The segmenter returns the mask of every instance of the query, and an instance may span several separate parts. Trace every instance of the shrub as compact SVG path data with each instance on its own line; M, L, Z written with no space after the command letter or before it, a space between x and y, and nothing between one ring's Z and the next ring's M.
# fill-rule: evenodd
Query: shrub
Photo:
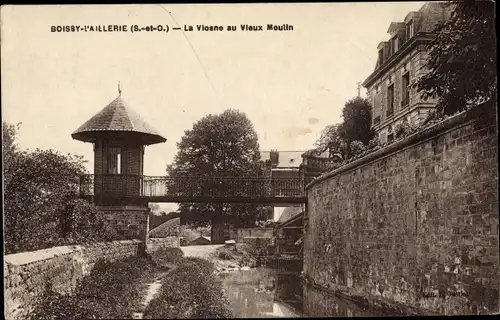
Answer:
M182 250L178 248L162 248L150 254L153 262L158 266L171 268L173 266L178 264L182 259L184 254Z
M225 251L219 251L217 252L217 256L219 259L226 260L231 260L233 257L233 255L232 255L228 252L224 250Z
M44 292L40 296L29 318L32 320L60 320L87 319L96 318L95 312L87 305L82 305L78 297L60 294L52 290L50 283L48 283Z
M357 140L350 142L350 149L354 157L355 156L361 154L366 151L366 147L364 143L361 141Z
M144 276L149 276L154 267L149 259L133 257L122 261L112 263L101 260L96 263L90 274L79 281L73 295L62 295L53 291L49 285L37 303L30 319L83 319L96 318L100 319L121 318L130 318L142 296L138 285Z
M238 243L233 247L228 247L224 246L217 249L216 251L216 255L219 259L224 260L232 260L240 266L254 266L256 263L256 258L253 256L258 253L253 247L248 244L244 243Z
M173 270L163 279L161 291L151 302L145 311L144 316L146 318L176 319L181 318L227 318L231 317L231 313L227 308L228 303L224 295L221 283L216 277L214 273L214 265L207 260L193 257L181 259L178 267Z
M80 176L85 173L85 162L82 157L70 154L66 155L53 150L21 150L16 143L16 136L19 126L10 125L3 122L3 139L4 189L4 245L6 254L27 251L32 251L55 246L79 243L84 239L89 242L112 240L118 239L116 234L105 225L95 206L79 198L78 191Z

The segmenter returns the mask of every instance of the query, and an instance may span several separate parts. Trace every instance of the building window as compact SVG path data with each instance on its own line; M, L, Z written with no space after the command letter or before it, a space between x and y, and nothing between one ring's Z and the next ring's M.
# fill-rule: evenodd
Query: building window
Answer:
M401 48L406 40L405 41L404 35L398 38L398 49Z
M387 104L386 117L388 117L392 115L394 111L394 84L392 84L388 87L387 96Z
M409 79L409 72L407 72L403 75L402 80L402 106L403 108L409 105L410 91L409 84L410 86Z
M391 133L387 136L387 142L390 143L394 141L394 135L395 134Z
M406 25L406 40L409 40L414 35L414 31L413 20L410 20Z
M109 174L120 174L121 172L121 148L108 148L107 157L107 169L106 173Z

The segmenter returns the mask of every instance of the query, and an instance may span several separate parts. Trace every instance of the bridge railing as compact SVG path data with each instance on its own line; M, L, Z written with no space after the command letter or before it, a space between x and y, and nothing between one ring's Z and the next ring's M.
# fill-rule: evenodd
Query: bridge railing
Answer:
M296 178L242 177L237 178L229 177L185 177L149 176L114 174L94 175L90 174L80 177L80 196L93 196L97 195L115 197L157 197L190 198L200 197L237 198L305 197L305 186L311 179Z

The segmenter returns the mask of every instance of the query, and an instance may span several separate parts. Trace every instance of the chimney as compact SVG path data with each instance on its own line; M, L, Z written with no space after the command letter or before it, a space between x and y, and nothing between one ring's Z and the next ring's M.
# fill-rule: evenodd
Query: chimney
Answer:
M271 150L270 153L270 160L272 167L274 167L278 166L279 160L279 152L276 150Z

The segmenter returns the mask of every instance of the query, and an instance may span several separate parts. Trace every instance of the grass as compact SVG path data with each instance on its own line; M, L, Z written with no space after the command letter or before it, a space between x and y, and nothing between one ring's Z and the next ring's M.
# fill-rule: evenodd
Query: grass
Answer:
M144 313L144 318L149 319L181 319L192 318L196 319L205 318L229 318L233 315L227 307L228 303L224 295L221 283L214 273L214 265L205 259L190 257L180 259L177 263L176 267L163 278L162 282L162 286L159 293L149 304Z
M40 297L31 315L30 319L69 319L91 319L130 318L141 298L140 285L144 279L152 276L156 268L154 264L150 259L134 257L122 261L110 263L101 260L97 262L89 275L81 279L72 295L63 295L53 291L49 282L45 291Z
M73 320L80 319L122 319L131 318L133 313L137 311L144 294L143 285L168 268L170 271L164 275L159 294L151 302L144 312L144 318L166 318L170 319L187 318L231 318L231 313L227 308L227 301L224 295L221 283L214 273L214 265L205 259L197 258L185 258L182 251L176 247L157 251L151 256L130 258L122 261L110 263L103 261L98 261L89 275L80 280L73 294L69 295L64 295L53 291L49 283L45 291L39 298L29 319Z
M39 298L31 315L30 319L46 319L57 320L90 319L131 318L140 303L143 293L143 284L153 279L157 274L174 265L182 258L182 251L177 248L159 250L153 256L139 257L133 257L122 261L112 262L98 261L94 266L90 274L81 279L72 295L63 295L53 291L49 282L46 289Z

